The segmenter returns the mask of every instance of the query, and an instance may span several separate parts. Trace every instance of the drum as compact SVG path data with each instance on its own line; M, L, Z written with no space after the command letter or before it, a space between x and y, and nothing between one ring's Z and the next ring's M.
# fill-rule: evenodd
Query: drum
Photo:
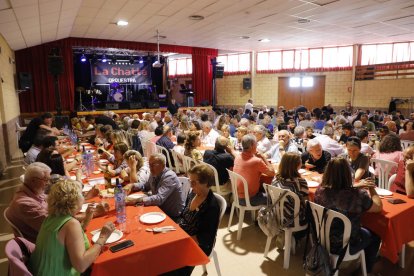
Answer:
M118 102L122 102L123 100L123 96L121 92L117 92L112 95L114 101Z

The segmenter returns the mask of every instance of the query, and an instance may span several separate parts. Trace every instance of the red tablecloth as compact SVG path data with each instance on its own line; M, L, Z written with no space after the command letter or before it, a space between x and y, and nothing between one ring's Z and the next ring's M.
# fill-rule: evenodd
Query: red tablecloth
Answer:
M127 218L127 229L129 233L124 233L123 239L132 240L135 245L129 248L113 253L108 250L109 246L105 246L105 250L97 259L94 263L92 269L92 275L115 275L119 276L124 275L158 275L185 266L195 266L209 263L209 259L189 235L184 231L173 221L168 216L163 222L153 225L146 225L139 222L137 218L137 208L133 206L126 206ZM92 238L91 231L101 228L104 223L108 221L116 222L113 198L110 202L111 209L107 216L93 219L87 229L87 235L90 240ZM170 225L175 226L177 230L172 232L153 234L155 233L145 231L146 228L158 227ZM144 207L144 213L153 212L162 212L159 207L153 206ZM94 201L99 201L98 197L91 200ZM141 230L137 230L140 226Z

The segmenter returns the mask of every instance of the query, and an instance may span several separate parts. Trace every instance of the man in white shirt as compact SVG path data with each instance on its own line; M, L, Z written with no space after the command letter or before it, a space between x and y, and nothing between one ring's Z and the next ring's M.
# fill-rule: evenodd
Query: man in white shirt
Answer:
M356 136L361 140L361 153L371 156L374 154L374 150L372 148L368 143L369 139L368 135L368 131L364 129L360 130L361 131L356 132Z
M266 128L262 125L257 125L253 127L253 132L252 134L256 137L257 143L257 151L261 153L265 153L270 150L271 146L271 142L269 140L266 136L266 132L267 132Z
M217 138L221 135L220 134L212 128L212 123L209 121L205 121L207 122L203 122L202 129L203 133L201 141L204 145L210 145L214 146Z
M340 145L337 141L333 139L334 131L334 129L330 126L325 126L322 130L322 135L317 136L313 139L318 140L321 145L323 150L324 150L330 153L332 157L335 157L344 153L344 149L342 145Z
M267 158L270 158L273 163L279 163L284 153L288 152L292 152L300 154L300 152L297 147L293 140L290 139L290 135L288 131L286 130L282 130L278 132L278 136L279 142L273 145L269 151L265 154Z
M247 103L246 102L245 107L244 111L245 110L247 109L251 111L252 114L253 112L253 103L252 99L249 99Z

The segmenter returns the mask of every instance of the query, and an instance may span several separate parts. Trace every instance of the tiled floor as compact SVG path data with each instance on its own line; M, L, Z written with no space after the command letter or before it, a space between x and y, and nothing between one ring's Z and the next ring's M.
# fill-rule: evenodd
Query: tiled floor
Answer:
M268 258L264 258L263 255L266 238L258 226L252 225L250 216L246 216L246 222L244 226L241 241L236 241L236 219L233 219L232 231L228 232L226 226L227 226L229 214L227 212L220 226L215 249L218 255L222 275L252 276L253 275L273 275L277 276L292 275L304 275L302 264L303 245L298 247L296 254L291 256L290 263L290 267L287 271L282 268L283 260L283 251L277 251L273 242ZM19 184L19 177L23 172L21 166L16 166L7 170L4 176L0 178L0 210L1 214L0 227L0 275L7 275L7 269L8 263L4 253L4 248L6 243L12 236L10 227L6 224L2 215L4 210L7 206ZM379 275L389 276L387 275L397 276L414 275L414 241L407 246L406 261L406 268L402 269L386 260L382 258L375 266L373 271ZM344 268L340 271L339 275L360 275L360 272L353 272L358 268L358 264L354 263L344 263ZM209 275L217 275L213 262L207 265L207 270ZM203 275L202 267L200 266L195 268L193 275Z

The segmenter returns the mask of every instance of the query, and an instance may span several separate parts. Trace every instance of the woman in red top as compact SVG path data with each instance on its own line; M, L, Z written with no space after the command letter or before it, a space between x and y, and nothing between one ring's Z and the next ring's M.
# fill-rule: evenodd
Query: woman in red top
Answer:
M414 144L404 150L402 158L399 160L398 165L395 181L393 183L390 188L391 191L400 193L405 194L410 198L414 198Z

